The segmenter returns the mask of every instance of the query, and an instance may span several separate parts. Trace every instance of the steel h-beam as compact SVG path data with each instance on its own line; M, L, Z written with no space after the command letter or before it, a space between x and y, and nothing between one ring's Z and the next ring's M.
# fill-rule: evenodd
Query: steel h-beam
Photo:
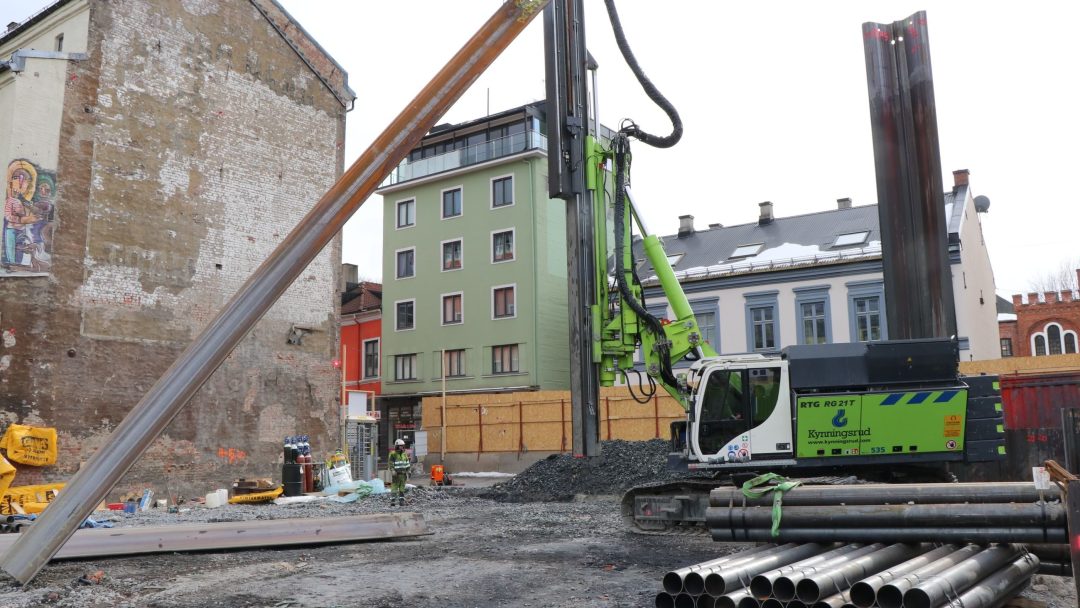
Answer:
M591 359L594 330L591 311L596 291L593 213L591 193L585 187L585 150L588 127L587 53L585 42L583 0L552 0L545 11L545 36L549 177L549 196L566 200L568 311L573 450L575 456L591 457L599 455L599 366Z
M543 8L548 0L507 0L403 110L290 233L127 416L30 529L5 554L0 566L21 583L27 584L53 556L218 367L237 344L324 247L338 234L348 219L453 104Z
M956 320L949 259L938 134L926 14L920 11L903 20L888 24L866 23L862 25L877 180L878 206L883 257L888 338L907 339L956 336Z

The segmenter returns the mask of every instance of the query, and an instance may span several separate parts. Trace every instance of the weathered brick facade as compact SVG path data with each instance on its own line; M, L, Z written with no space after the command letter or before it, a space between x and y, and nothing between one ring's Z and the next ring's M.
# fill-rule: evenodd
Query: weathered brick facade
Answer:
M49 276L0 278L0 324L7 338L0 354L10 357L0 375L1 420L58 427L61 456L56 467L18 469L15 484L65 480L108 438L109 433L337 178L342 169L345 113L352 99L344 74L329 57L311 57L318 47L270 0L115 0L91 3L86 61L69 61L56 175L58 217ZM336 323L340 262L340 235L323 251L255 327L116 489L117 493L150 486L160 493L202 493L244 476L277 476L284 435L308 433L315 450L333 450L338 432L339 378L331 363L339 348Z
M1068 290L1059 292L1047 292L1042 295L1041 302L1039 293L1028 293L1026 299L1018 293L1012 296L1016 317L1016 321L1003 321L998 324L1002 340L1009 337L1012 341L1014 356L1024 356L1077 353L1078 339L1080 335L1080 302L1074 293ZM1041 336L1046 346L1046 352L1039 353L1033 352L1033 338ZM1053 343L1055 336L1060 336L1058 343L1061 350L1056 353Z

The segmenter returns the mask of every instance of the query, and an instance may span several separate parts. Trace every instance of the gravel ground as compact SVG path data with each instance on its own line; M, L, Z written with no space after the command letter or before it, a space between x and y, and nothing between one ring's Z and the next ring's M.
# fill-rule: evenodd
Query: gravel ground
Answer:
M593 462L566 454L553 455L532 465L509 481L491 487L478 494L483 497L506 502L552 501L565 501L582 494L593 495L620 494L634 486L647 483L686 478L689 474L667 470L668 441L656 439L642 442L632 442L617 440L602 442L600 457Z
M197 608L217 606L363 606L394 608L518 606L582 608L652 606L664 572L743 549L747 546L714 543L706 534L652 537L628 532L619 515L620 492L634 485L679 478L665 469L667 445L662 441L634 443L604 442L602 458L592 464L563 455L540 461L515 478L492 486L439 489L421 486L410 491L406 510L422 513L432 535L411 539L288 549L190 554L168 554L53 562L26 588L0 584L0 608L28 606ZM214 509L199 507L175 515L154 509L131 516L113 512L98 515L120 527L206 522L323 517L391 512L387 494L349 504L326 501L293 505L231 505ZM1024 595L1054 608L1077 606L1073 579L1039 575Z

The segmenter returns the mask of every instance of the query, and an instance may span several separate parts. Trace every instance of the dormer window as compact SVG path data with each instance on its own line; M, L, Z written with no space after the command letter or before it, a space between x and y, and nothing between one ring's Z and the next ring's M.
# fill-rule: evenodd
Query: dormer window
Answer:
M754 244L749 244L739 245L731 254L728 259L736 259L749 257L757 255L763 247L763 243L758 243Z
M667 257L668 264L673 267L683 258L685 254L681 253L669 255Z
M869 231L861 231L857 232L847 233L837 236L832 246L834 248L847 247L857 245L861 245L865 243L869 235Z

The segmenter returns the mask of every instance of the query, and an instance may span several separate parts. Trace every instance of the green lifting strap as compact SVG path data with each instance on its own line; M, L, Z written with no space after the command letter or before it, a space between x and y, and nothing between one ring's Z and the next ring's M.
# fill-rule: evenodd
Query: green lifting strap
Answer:
M782 497L784 493L802 484L802 481L793 481L774 473L765 473L745 482L742 487L742 493L748 498L761 498L769 493L773 493L772 520L771 536L775 538L779 535L779 528L781 520L782 504ZM757 488L775 480L777 485L769 485L762 488Z

